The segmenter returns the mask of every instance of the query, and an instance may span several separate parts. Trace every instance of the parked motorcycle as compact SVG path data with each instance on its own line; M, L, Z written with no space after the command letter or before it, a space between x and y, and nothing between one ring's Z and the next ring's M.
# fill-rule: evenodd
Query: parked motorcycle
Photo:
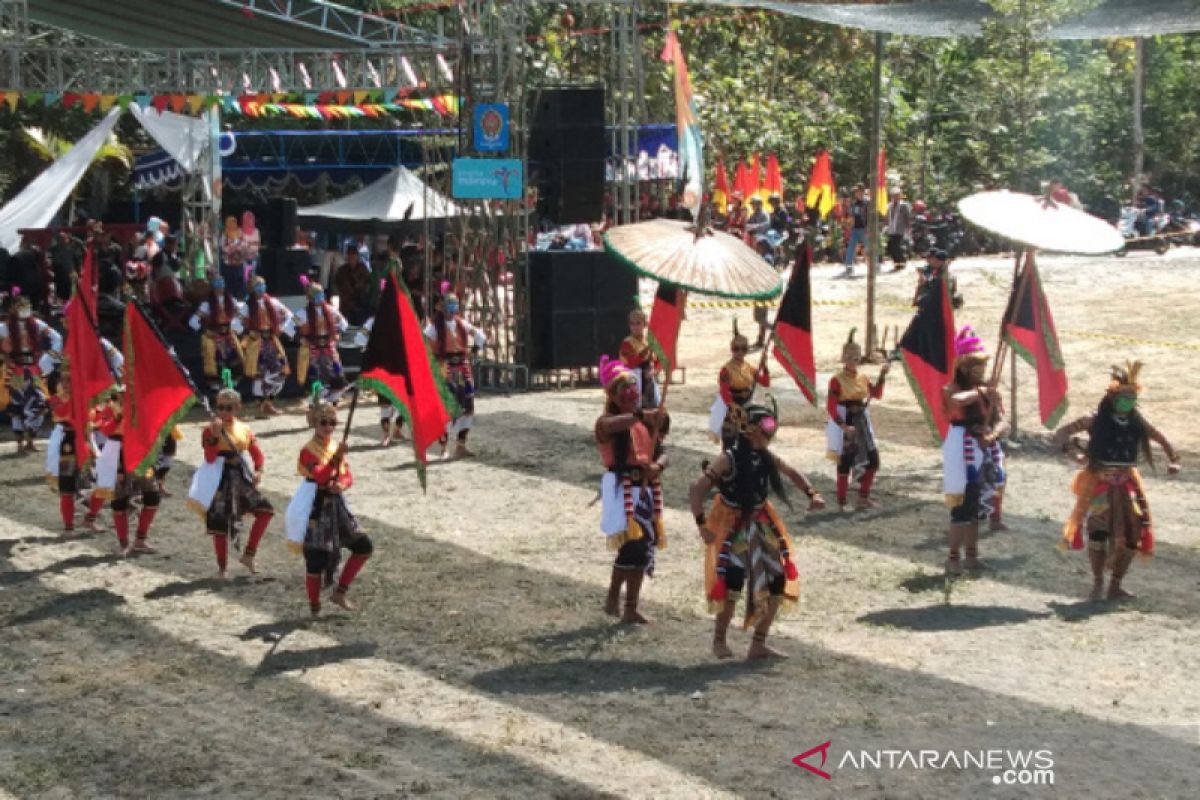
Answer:
M1133 250L1152 250L1159 255L1165 254L1171 247L1171 238L1163 233L1170 221L1170 214L1156 214L1150 217L1144 209L1125 205L1121 210L1117 227L1118 231L1125 239L1125 247L1116 254L1120 257Z

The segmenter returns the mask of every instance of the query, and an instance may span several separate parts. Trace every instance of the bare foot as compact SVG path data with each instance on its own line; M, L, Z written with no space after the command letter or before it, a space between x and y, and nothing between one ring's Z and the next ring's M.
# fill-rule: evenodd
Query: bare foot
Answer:
M321 606L318 602L317 604L310 604L310 614L313 619L319 617L321 610Z
M253 575L257 575L258 573L255 564L254 555L243 553L239 558L239 563L246 567L249 572Z
M607 597L603 607L605 614L615 617L620 615L619 593L617 596L610 595Z
M1007 531L1011 529L1001 520L991 520L988 527L989 531L998 532Z
M765 642L753 641L750 646L747 652L747 660L770 659L776 658L781 659L788 659L787 655L768 646Z
M153 554L158 552L157 548L150 544L145 538L141 539L137 539L134 544L132 550L139 553Z
M863 510L876 509L880 507L879 502L869 497L864 498L860 497L856 504L856 510Z
M1103 595L1103 580L1095 581L1089 595L1089 600L1094 602L1102 599Z
M635 608L626 607L620 621L624 624L631 624L646 625L651 624L651 620Z
M335 589L329 596L329 601L347 611L356 611L356 606L349 601L345 592Z
M164 497L172 497L173 493L169 490L163 482L158 483L160 494Z
M1111 584L1106 596L1110 600L1117 600L1117 601L1134 599L1135 595L1123 589L1119 584L1115 582Z
M712 652L715 657L721 660L733 658L734 654L724 639L714 639L712 646Z
M97 533L104 532L106 529L97 518L93 518L85 517L84 522L84 528L91 532Z
M227 581L228 579L228 573L227 569L219 569L217 575L218 580Z
M954 576L961 576L963 573L963 567L960 559L954 558L948 558L945 563L945 571L947 575Z
M389 446L392 442L392 436L390 433L384 435L383 440L382 438L381 446L385 448Z
M963 566L967 572L976 574L989 569L989 566L983 561L977 558L967 557L963 562Z
M464 444L458 444L455 448L453 457L456 459L476 457L474 456L477 455Z
M118 543L118 556L121 558L126 558L130 556L133 550L133 545L128 543L124 544Z

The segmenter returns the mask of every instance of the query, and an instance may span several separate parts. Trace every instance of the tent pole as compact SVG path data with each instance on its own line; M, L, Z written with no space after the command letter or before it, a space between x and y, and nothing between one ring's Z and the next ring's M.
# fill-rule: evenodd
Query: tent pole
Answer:
M876 33L874 48L873 101L871 141L871 176L868 215L867 260L867 314L864 353L871 354L876 348L875 335L876 273L879 267L879 246L880 234L878 196L883 177L879 172L879 155L882 144L882 66L884 33Z

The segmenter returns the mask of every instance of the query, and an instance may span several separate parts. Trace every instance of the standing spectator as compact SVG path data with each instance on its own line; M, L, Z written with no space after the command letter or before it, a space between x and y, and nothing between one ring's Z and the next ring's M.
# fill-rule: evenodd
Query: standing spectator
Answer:
M846 249L844 261L845 270L842 277L852 277L855 262L857 258L857 250L860 243L865 245L867 238L867 219L869 204L865 195L865 189L861 183L854 187L853 194L853 200L850 205L850 214L852 218L852 225Z
M182 268L181 258L178 252L178 237L172 234L164 237L162 249L150 259L154 269L154 278L158 278L163 269L169 270L172 276L177 276Z
M899 187L894 187L890 193L890 201L887 220L887 250L894 263L893 271L900 271L906 268L908 244L912 234L913 212L912 207Z
M750 201L753 210L746 221L746 238L748 242L755 243L759 237L763 236L770 227L770 218L763 209L763 201L759 196L753 196Z
M346 248L345 260L335 274L333 284L339 299L339 310L350 324L361 325L372 315L372 283L379 281L361 261L357 247L352 244Z
M220 243L221 258L220 273L225 280L225 286L232 297L239 299L245 295L245 285L244 267L246 254L242 239L242 232L235 216L228 216L225 221L225 227Z
M82 265L83 249L82 243L65 230L59 230L49 248L48 254L53 275L53 281L55 292L58 298L65 300L70 298L72 290L72 275L78 274Z

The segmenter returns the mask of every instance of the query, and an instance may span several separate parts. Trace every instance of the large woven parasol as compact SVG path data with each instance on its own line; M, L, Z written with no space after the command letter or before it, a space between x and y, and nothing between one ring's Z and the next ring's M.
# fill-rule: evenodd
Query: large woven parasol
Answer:
M650 221L619 226L608 231L604 238L606 248L639 274L702 294L741 299L768 299L778 295L782 288L781 280L774 268L738 237L709 229L701 222L700 227L685 221L657 219Z
M1121 249L1125 240L1112 225L1085 212L1048 198L1002 190L973 194L960 201L958 206L965 219L989 232L1025 247L1051 252L1090 255L1106 254Z

